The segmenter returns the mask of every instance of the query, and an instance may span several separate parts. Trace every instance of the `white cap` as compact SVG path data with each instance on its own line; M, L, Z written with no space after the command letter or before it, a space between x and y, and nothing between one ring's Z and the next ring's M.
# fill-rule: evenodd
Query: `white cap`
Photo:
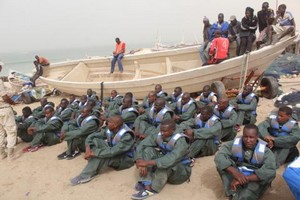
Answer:
M236 17L237 16L233 15L231 17L230 15L229 21L232 21L236 19Z

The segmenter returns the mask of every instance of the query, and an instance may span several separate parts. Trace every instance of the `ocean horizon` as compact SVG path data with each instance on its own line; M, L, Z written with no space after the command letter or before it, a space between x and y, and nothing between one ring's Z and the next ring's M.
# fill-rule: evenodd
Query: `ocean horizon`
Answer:
M48 59L50 63L62 62L63 61L72 60L83 59L94 56L110 56L115 47L113 42L112 45L101 46L93 47L87 47L65 48L52 49L38 50L40 51L34 50L24 51L4 53L0 53L0 61L4 63L4 65L0 76L7 76L10 70L15 71L26 74L31 73L34 68L35 68L33 62L35 59L35 55L39 55L44 57ZM154 47L154 44L145 43L143 44L129 44L131 45L126 44L126 52L140 48L150 48Z

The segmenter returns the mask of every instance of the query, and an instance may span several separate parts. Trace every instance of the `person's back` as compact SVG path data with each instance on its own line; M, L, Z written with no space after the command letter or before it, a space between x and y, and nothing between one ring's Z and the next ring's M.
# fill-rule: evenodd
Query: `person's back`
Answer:
M211 50L214 49L215 49L215 51L214 58L217 59L226 59L228 55L229 41L227 38L219 37L217 38L216 38L212 41ZM212 53L214 52L209 52Z

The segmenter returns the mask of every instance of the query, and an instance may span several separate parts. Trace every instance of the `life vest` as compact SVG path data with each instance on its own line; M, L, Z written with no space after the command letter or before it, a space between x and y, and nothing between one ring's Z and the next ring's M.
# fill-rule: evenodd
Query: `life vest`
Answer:
M135 114L137 117L139 114L139 112L133 107L128 108L124 109L121 109L124 107L122 106L119 107L119 112L121 115L122 116L129 112L131 112ZM132 123L126 123L127 126L131 128L133 127L134 122L130 122Z
M194 122L196 129L206 128L210 128L213 127L216 122L220 120L216 115L213 115L205 122L200 119L201 114L198 114L195 119L195 122ZM220 143L219 138L220 137L216 136L214 138L214 142L217 146Z
M81 108L87 105L88 103L88 101L87 101L83 104L81 101L79 104L79 108Z
M22 122L24 122L28 120L33 119L38 120L38 118L32 115L28 116L25 120L24 116L22 116Z
M168 94L166 92L162 91L161 90L158 94L157 92L157 97L161 97L163 95L167 96Z
M160 149L163 155L165 155L169 153L173 150L178 139L182 138L183 137L187 139L186 135L179 133L173 134L171 138L168 143L165 144L165 142L163 140L161 132L159 132L156 138L156 143ZM191 162L191 160L186 156L181 162L184 164L190 164Z
M62 126L63 124L63 122L60 117L56 116L52 116L48 121L45 117L45 122L48 124L50 124L55 121L59 121L61 124ZM53 133L58 137L60 137L60 129L55 132Z
M212 102L212 98L217 95L213 92L209 92L211 93L207 96L209 97L204 97L203 93L201 93L200 97L200 101L206 104L208 104Z
M182 98L183 94L184 93L182 93L176 97L174 95L174 91L171 97L171 101L172 103L177 102Z
M80 127L82 127L86 125L89 121L94 120L95 120L98 126L100 125L100 121L96 116L92 115L88 116L82 120L82 116L80 115L79 115L76 121L77 122L77 126Z
M153 105L150 110L149 112L150 122L152 124L155 126L157 126L161 123L163 119L165 114L168 112L170 112L172 116L173 112L170 108L169 108L166 106L157 113L155 117L154 109L154 105Z
M236 96L237 100L237 103L240 104L250 104L255 97L258 101L258 97L255 95L257 94L251 93L244 98L242 97L242 93L239 93L237 97ZM256 110L254 110L250 112L252 113L250 114L256 114Z
M110 147L112 147L118 144L122 137L126 134L131 134L131 135L134 139L134 134L132 130L125 124L123 124L123 125L119 131L113 137L113 134L108 128L106 132L107 142ZM132 157L133 157L134 149L135 148L133 148L126 152L127 156Z
M218 110L218 106L217 104L214 108L214 114L220 118L221 119L229 119L232 111L234 110L234 107L230 105L229 105L221 115L220 111Z
M177 102L176 107L179 114L181 114L187 112L188 108L194 103L195 103L195 102L191 97L189 101L190 102L188 102L184 105L182 107L182 99L180 98Z
M257 143L252 157L250 163L256 165L262 165L262 164L264 160L264 155L267 143L264 141L260 139L258 139L258 143ZM244 162L243 148L242 146L243 140L242 142L242 137L236 137L234 140L232 148L232 153L233 157L237 159L239 163L240 162Z
M73 109L69 107L66 108L60 112L60 115L62 115L68 111L72 111L73 113Z
M277 119L277 117L276 115L272 115L270 116L271 122L270 130L269 130L271 135L275 137L283 136L287 136L291 133L293 128L297 123L295 120L291 119L289 119L286 123L281 126L280 125Z

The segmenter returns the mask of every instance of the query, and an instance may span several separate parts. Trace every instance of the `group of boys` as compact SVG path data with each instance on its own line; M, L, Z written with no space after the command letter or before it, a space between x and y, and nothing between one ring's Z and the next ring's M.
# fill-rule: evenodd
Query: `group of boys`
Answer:
M85 152L84 156L88 163L81 173L70 181L73 186L91 181L104 167L111 167L117 170L129 168L135 164L139 172L139 179L135 186L137 193L132 195L132 199L144 199L160 192L166 183L179 184L189 180L195 158L216 154L215 159L217 169L225 186L226 195L233 199L258 199L266 188L275 177L276 169L284 163L291 161L299 155L296 145L300 138L300 134L297 120L293 118L292 111L289 107L281 107L277 113L273 114L257 126L255 124L258 98L253 91L253 86L246 85L243 90L236 98L230 100L226 97L219 97L211 90L210 86L204 86L203 91L196 99L192 98L190 93L183 92L181 87L176 87L171 95L163 91L161 85L156 85L154 90L149 92L140 105L135 99L133 94L129 92L122 96L113 90L110 97L101 102L91 89L87 89L87 95L82 95L78 101L73 94L69 100L63 98L59 105L55 108L53 103L44 98L40 100L41 106L32 110L28 107L24 107L22 116L16 117L19 138L31 144L23 151L34 152L46 145L50 146L66 140L67 150L56 157L60 160L70 160ZM242 137L236 137L242 125L246 125Z

